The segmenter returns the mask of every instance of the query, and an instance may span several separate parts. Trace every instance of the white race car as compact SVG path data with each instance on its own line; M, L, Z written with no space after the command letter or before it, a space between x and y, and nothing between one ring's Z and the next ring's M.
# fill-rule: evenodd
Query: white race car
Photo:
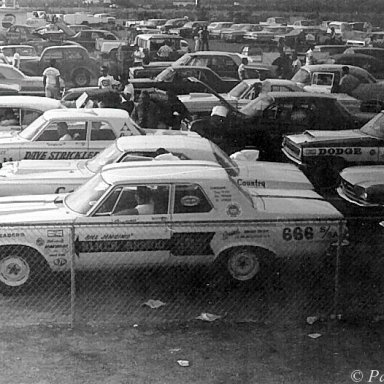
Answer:
M247 281L253 279L263 267L263 262L274 257L295 258L308 255L315 259L324 254L330 245L342 235L343 217L333 206L314 191L304 190L261 190L254 194L240 187L229 178L226 170L211 162L193 161L148 161L145 166L133 167L128 164L110 164L74 192L66 195L43 195L0 198L0 287L11 292L26 288L33 282L40 283L49 271L69 271L72 261L74 269L97 270L135 266L196 264L208 264L216 261L216 266L237 281Z
M55 109L47 111L33 122L21 132L0 132L0 162L25 159L38 160L54 160L85 159L92 158L114 140L121 136L144 135L145 131L138 126L129 116L126 111L115 109ZM60 129L66 132L65 137L60 137Z
M252 188L313 189L312 185L307 178L295 165L284 163L260 162L254 160L256 151L247 150L234 154L232 159L217 146L205 138L176 135L170 136L162 135L158 136L143 136L121 137L111 144L94 158L86 160L27 160L5 163L0 171L0 196L70 192L101 170L104 165L122 162L131 162L133 167L137 164L137 160L167 158L167 152L176 159L189 160L204 160L214 162L225 169L230 177L241 187ZM254 156L252 160L248 160L250 156Z

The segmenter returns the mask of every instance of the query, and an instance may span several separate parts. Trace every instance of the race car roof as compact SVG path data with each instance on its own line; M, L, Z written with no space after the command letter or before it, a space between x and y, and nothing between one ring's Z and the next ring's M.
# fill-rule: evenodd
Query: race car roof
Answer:
M108 108L104 108L80 109L68 108L70 109L53 109L45 112L43 116L48 120L71 119L79 119L77 118L93 120L92 119L98 120L99 119L106 118L129 119L129 115L127 111L119 109Z
M151 183L154 182L171 182L179 181L189 183L197 182L203 180L208 181L228 179L227 172L216 163L208 161L186 160L184 161L161 161L122 163L117 163L105 166L101 172L102 178L110 185L135 182Z
M0 96L0 107L19 108L34 108L41 111L49 110L50 109L65 108L59 100L44 97L36 96L29 96L15 95L13 96Z
M195 148L201 151L212 151L211 144L208 139L200 137L195 137L180 135L147 135L143 136L127 136L118 138L116 144L119 149L124 152L131 150L151 149L155 150L159 148L163 148L170 151L178 149L178 150L187 149L192 150Z

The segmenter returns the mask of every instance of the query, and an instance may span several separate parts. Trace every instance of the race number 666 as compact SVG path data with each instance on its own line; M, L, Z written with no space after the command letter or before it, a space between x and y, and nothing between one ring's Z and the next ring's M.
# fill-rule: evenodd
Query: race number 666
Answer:
M282 236L285 241L291 241L312 240L314 236L313 229L314 228L309 226L305 227L301 227L297 226L298 227L287 227L283 229L283 231Z

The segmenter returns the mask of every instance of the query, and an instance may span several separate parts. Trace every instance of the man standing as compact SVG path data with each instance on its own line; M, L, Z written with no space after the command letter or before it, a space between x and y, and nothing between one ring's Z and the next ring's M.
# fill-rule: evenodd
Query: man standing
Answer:
M351 92L358 86L359 82L359 80L354 76L350 74L348 66L343 66L342 69L342 76L340 80L339 87L339 93L345 93L351 95Z
M238 68L238 75L240 80L243 80L247 78L248 77L247 74L246 67L248 64L248 59L246 58L242 58L241 61L241 63Z
M101 89L112 89L116 82L112 75L111 75L108 73L109 71L107 66L103 65L100 70L101 75L98 80L98 87Z
M201 42L201 47L200 47L202 51L206 50L209 51L209 32L207 28L207 26L204 26L202 30L199 31L199 35Z
M165 41L164 45L161 46L157 52L157 56L162 59L168 60L172 54L173 53L173 49L171 48L170 43L169 41Z
M140 49L138 45L136 44L134 47L133 57L134 61L133 66L140 66L143 64L144 54Z
M45 96L49 98L60 99L60 72L56 67L56 60L51 58L50 62L50 66L44 70L43 75L43 83L45 91Z

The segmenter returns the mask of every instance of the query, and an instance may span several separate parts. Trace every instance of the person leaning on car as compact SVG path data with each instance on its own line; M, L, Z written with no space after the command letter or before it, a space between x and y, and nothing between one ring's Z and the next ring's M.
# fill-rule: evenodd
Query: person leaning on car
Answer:
M349 94L350 95L353 90L358 86L359 82L359 80L354 76L350 74L349 67L347 66L343 66L342 69L342 75L340 80L338 92L341 93Z
M43 75L43 83L45 91L45 96L49 98L60 99L60 72L56 67L56 60L51 58L50 62L50 66L44 70Z

